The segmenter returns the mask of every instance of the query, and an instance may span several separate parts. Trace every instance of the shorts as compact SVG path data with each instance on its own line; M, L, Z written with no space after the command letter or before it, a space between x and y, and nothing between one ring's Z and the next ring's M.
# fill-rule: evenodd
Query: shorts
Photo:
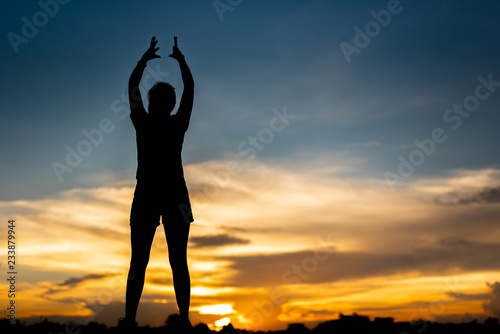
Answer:
M175 186L161 186L157 184L153 184L137 182L131 207L130 224L152 225L156 227L160 225L160 215L162 218L162 224L182 222L188 224L192 223L194 220L188 193L185 182L180 183Z

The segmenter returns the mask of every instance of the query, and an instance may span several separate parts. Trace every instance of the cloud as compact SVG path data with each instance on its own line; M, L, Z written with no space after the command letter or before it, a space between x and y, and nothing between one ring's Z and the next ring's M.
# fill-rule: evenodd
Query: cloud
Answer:
M115 276L115 274L89 274L79 277L72 277L67 279L62 282L51 284L53 286L46 290L44 294L47 295L58 293L62 291L66 291L69 289L76 287L76 286L88 281L102 280L102 279L110 277ZM73 298L69 298L67 299L61 299L57 301L67 302L73 300Z
M356 310L355 302L372 308L395 307L394 312L402 307L411 308L416 298L403 301L384 300L384 305L376 304L377 289L395 289L385 278L393 278L406 284L406 277L423 281L410 288L431 293L424 281L430 276L465 275L482 271L497 272L500 259L498 218L500 207L496 205L485 205L479 210L473 205L442 205L435 202L434 198L456 191L461 194L479 194L487 189L499 188L500 170L459 171L439 178L410 181L395 192L388 191L384 180L348 178L344 173L348 168L327 155L322 155L317 159L260 160L241 164L239 174L224 175L228 161L217 160L186 166L186 176L195 214L190 237L190 265L193 288L193 305L238 299L235 309L252 311L253 300L265 301L270 287L282 287L290 300L282 307L291 307L296 301L313 300L325 310L332 309L323 292L333 285L342 287L328 297L337 300L348 299L340 308ZM25 294L41 301L30 305L26 312L34 314L40 309L47 310L46 314L70 313L69 304L79 305L90 296L98 296L103 291L111 291L114 300L123 298L130 255L128 218L134 188L128 185L104 185L99 188L76 189L41 199L0 203L0 210L11 208L19 224L19 234L23 239L23 261L30 270L25 273L31 290ZM153 245L144 294L156 297L146 301L165 300L171 302L173 294L163 231L159 229ZM317 239L332 236L326 248L321 248ZM121 273L123 277L107 278L108 273ZM480 281L475 277L474 285L484 284L484 276ZM306 288L297 289L293 283L299 283ZM456 303L468 303L465 296ZM44 273L40 271L39 263L44 263Z
M470 194L465 194L458 192L452 192L440 197L436 197L436 201L441 204L452 205L457 205L480 204L491 204L500 203L500 187L493 188L486 188L480 191L475 192Z
M83 282L91 280L96 280L108 277L113 276L113 274L90 274L80 277L73 277L66 280L62 282L57 284L59 286L72 286L72 287Z
M459 293L455 291L448 291L450 292L446 292L446 295L452 298L456 298L461 300L474 301L481 301L487 299L490 295L486 293L468 294L460 292L461 293Z
M421 276L430 275L446 275L462 272L488 270L497 270L500 259L500 244L483 244L465 240L443 239L427 247L420 247L404 250L397 253L353 252L342 252L334 250L325 251L324 249L282 253L238 256L225 256L220 259L230 262L229 269L235 271L235 275L231 277L227 283L234 286L273 286L287 284L318 284L345 280L396 275L417 274Z
M197 248L220 247L231 245L242 245L249 244L251 240L237 237L231 236L227 234L216 234L218 235L195 236L190 238L190 246Z
M487 283L487 284L491 291L490 292L489 299L485 302L483 304L483 309L489 313L490 313L496 316L496 317L500 317L500 282L496 281L495 283L491 284Z
M65 303L74 305L75 304L83 303L86 301L85 298L71 298L73 297L65 298L53 298L49 296L48 295L52 294L57 291L51 290L47 290L49 291L46 291L44 296L46 300L53 301L60 303Z
M421 192L432 195L435 203L443 205L489 204L500 203L500 169L486 168L485 169L469 170L460 169L448 171L445 176L434 178L417 180L411 187Z

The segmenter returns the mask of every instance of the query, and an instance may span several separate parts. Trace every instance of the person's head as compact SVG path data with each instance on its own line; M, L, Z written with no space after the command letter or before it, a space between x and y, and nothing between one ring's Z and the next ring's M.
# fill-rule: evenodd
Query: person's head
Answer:
M176 98L175 91L174 87L167 83L163 82L158 82L148 91L148 97L149 103L148 110L151 115L166 116L170 114L173 110L175 106L176 102Z

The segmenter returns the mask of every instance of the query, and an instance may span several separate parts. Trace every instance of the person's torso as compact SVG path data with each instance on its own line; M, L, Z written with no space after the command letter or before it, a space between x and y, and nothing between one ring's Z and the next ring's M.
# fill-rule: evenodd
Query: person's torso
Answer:
M150 117L145 117L139 126L136 126L137 156L138 162L136 179L143 181L151 181L161 183L184 183L184 178L181 155L184 138L184 132L180 130L178 125L174 116L170 116L170 119L160 122L156 121Z

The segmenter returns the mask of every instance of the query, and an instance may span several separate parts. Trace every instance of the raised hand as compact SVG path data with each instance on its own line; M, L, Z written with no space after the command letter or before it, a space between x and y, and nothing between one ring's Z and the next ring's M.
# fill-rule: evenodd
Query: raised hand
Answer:
M171 57L179 61L180 60L184 59L184 56L180 51L177 45L177 36L174 36L174 43L173 50L172 54L169 55L169 57Z
M150 47L148 49L144 54L141 59L141 60L146 62L152 59L157 58L161 58L159 54L158 56L156 53L159 49L159 47L156 47L157 41L155 36L153 36L150 43Z

